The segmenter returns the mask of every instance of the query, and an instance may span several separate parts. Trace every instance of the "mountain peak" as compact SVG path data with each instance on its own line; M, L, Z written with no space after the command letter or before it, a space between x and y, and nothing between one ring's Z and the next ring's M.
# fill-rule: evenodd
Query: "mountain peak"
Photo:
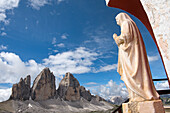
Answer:
M55 77L53 74L53 73L50 72L49 68L44 68L36 78L34 81L32 88L31 96L33 100L45 100L50 98L54 98L56 93Z
M31 79L29 74L23 81L23 78L20 79L19 83L13 84L12 91L12 95L11 93L10 99L17 100L28 100L30 96L30 83Z

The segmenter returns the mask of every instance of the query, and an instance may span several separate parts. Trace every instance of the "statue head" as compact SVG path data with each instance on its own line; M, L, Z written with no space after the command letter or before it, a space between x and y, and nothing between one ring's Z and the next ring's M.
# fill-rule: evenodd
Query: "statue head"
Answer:
M132 22L132 20L128 14L124 13L120 13L116 16L115 20L116 19L117 24L121 26L121 25L123 22L123 21L127 20L131 20Z

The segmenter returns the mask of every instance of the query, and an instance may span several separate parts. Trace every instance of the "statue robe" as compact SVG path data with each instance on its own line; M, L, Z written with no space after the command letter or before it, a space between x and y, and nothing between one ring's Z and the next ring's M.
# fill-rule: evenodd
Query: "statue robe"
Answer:
M133 102L134 101L140 101L139 97L143 99L144 100L152 100L159 99L159 94L157 93L153 83L150 69L147 57L147 55L143 40L139 30L136 25L134 21L130 19L127 19L121 23L121 35L117 38L123 39L125 43L118 45L119 49L118 60L118 68L117 70L128 89L129 95Z

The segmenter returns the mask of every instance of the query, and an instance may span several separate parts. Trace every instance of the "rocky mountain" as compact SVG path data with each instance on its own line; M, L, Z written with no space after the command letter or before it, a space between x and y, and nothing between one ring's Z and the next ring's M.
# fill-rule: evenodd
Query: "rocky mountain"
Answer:
M32 89L31 92L31 96L32 100L46 100L52 98L54 98L56 93L55 77L53 74L53 73L50 72L49 68L46 68L42 70L40 74L36 77L33 83L33 85L31 89Z
M18 84L13 84L12 91L12 95L11 93L10 99L17 100L24 100L22 101L27 100L28 100L30 96L30 90L31 92L30 87L31 78L29 74L25 79L21 78Z
M9 100L0 103L0 113L3 112L12 112L21 113L19 112L25 113L29 112L44 113L64 113L85 112L85 113L93 111L103 111L103 112L113 108L114 106L115 105L109 103L99 96L95 96L91 94L89 90L87 91L82 85L81 87L79 82L70 72L66 73L64 77L59 84L59 86L57 90L56 89L55 81L55 77L52 72L50 72L49 68L44 68L40 73L35 79L31 88L30 86L31 78L29 74L25 79L21 78L19 82L19 83L13 85L12 89L12 93L9 99Z
M61 81L59 85L59 87L57 91L57 93L59 97L65 99L63 100L71 101L75 101L80 100L81 96L82 97L87 100L90 101L93 96L91 95L90 91L86 91L86 90L82 85L81 87L77 79L75 78L74 77L71 73L66 73L66 75L64 77Z

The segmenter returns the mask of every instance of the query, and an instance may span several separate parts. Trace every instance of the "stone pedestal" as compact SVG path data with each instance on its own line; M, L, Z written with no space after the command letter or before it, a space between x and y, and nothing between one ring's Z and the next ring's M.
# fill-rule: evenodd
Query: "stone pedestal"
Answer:
M149 101L135 102L123 103L122 108L123 106L123 113L165 113L162 102L161 100L152 100L154 101Z

